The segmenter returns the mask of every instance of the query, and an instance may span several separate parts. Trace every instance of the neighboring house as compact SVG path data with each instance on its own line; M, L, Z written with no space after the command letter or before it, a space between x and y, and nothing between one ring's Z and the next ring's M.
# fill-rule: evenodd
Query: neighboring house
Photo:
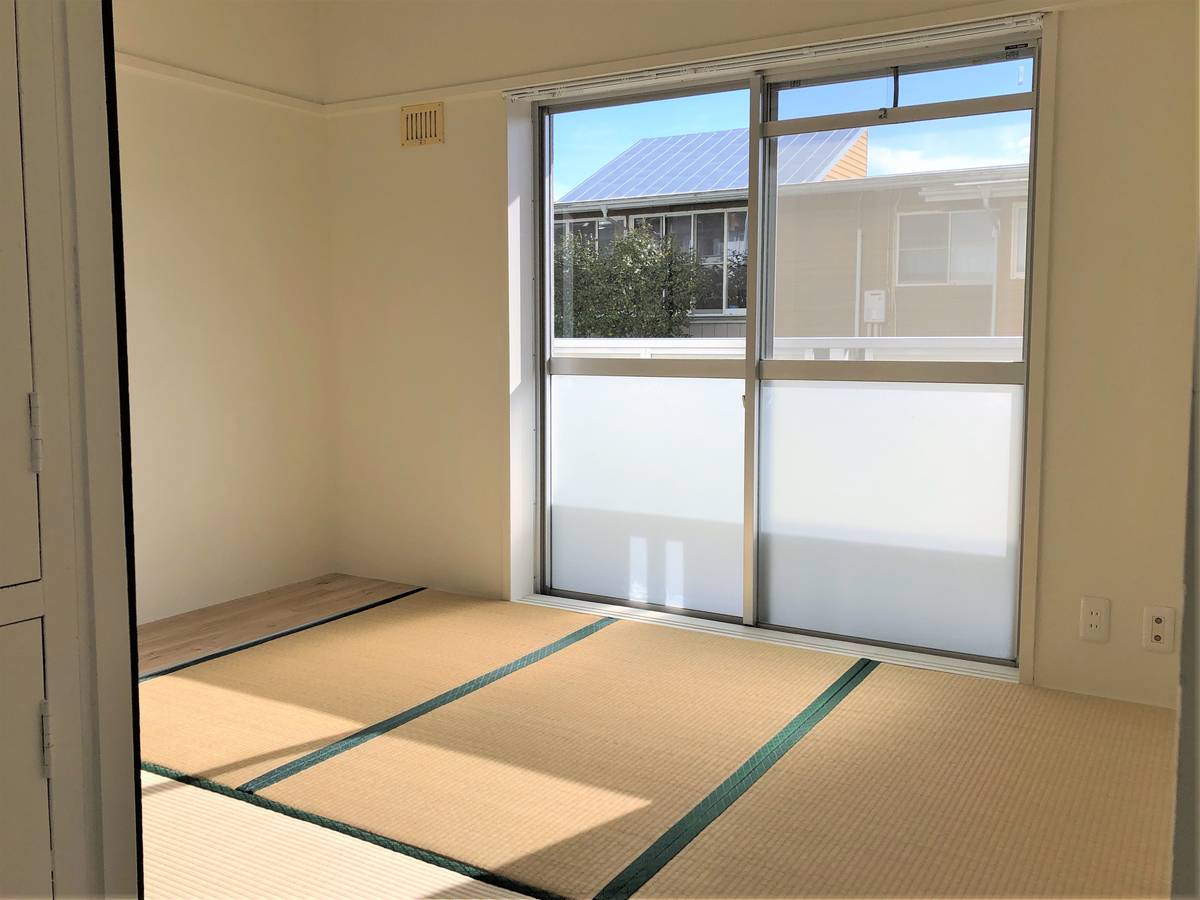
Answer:
M767 260L768 281L774 288L774 333L776 337L1020 337L1023 323L1026 228L1027 166L1004 166L868 177L868 134L864 128L779 137L773 150L773 180L764 197L774 221L774 256ZM742 129L642 139L563 195L554 206L556 239L567 229L605 245L628 228L645 227L697 252L702 262L719 272L691 315L693 337L736 337L744 334L745 279L730 279L730 269L746 252L747 132Z

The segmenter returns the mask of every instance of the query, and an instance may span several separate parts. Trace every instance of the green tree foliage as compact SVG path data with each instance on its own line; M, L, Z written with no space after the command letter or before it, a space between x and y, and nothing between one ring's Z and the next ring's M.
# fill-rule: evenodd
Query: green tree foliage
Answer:
M554 328L557 337L606 338L641 337L688 337L689 314L711 276L692 251L685 250L672 240L663 241L647 229L637 228L615 239L606 247L599 249L591 239L568 233L556 242L554 274Z

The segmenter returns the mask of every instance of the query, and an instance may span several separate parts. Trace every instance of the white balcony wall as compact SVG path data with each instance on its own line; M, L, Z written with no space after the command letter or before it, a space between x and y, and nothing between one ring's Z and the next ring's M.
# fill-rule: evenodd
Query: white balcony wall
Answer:
M593 376L553 376L551 385L552 409L550 472L552 583L558 589L740 617L742 611L743 381L724 379L646 378Z
M763 391L760 492L760 619L771 624L1002 659L1015 657L1021 478L1022 387L768 381Z

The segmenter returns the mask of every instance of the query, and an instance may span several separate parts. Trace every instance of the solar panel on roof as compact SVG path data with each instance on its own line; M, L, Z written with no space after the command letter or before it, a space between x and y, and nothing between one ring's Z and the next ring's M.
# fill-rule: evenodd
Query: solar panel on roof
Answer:
M641 139L611 160L561 197L559 203L602 201L722 191L746 191L748 184L748 133L746 129L727 130ZM777 171L780 185L820 181L860 135L861 129L840 130L785 136L777 139Z

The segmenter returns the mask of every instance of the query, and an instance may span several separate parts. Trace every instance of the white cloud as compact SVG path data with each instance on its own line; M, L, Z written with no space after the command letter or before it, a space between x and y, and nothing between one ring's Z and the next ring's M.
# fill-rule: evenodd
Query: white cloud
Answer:
M870 175L889 175L951 170L1027 163L1029 158L1030 136L1027 114L1006 113L978 118L904 124L871 129L868 148L868 170ZM1016 115L1025 116L1023 122L1012 121Z
M1016 148L1001 150L990 154L948 153L931 152L924 149L881 146L870 148L868 154L870 175L888 175L963 169L1002 165L1020 164L1027 159L1028 150L1021 151Z

